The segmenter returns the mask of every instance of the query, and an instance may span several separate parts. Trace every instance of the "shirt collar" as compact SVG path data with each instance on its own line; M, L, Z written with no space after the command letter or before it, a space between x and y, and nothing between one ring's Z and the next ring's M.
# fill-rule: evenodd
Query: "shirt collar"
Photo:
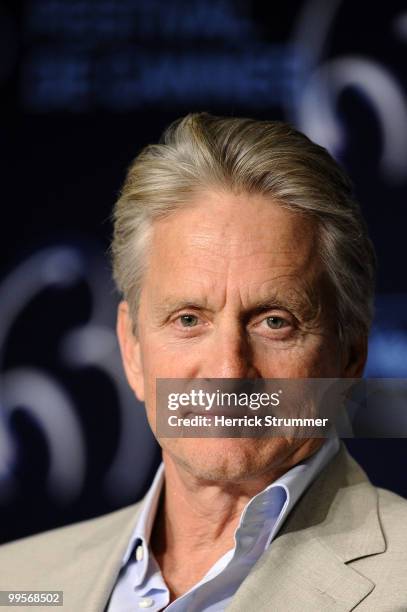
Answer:
M257 524L270 531L265 544L265 549L277 533L286 518L301 496L334 455L339 451L340 443L337 436L331 436L315 454L292 468L252 498L248 503L242 513L237 532L252 524Z
M162 462L157 470L155 477L145 497L139 517L134 531L124 555L122 564L123 566L127 564L133 551L136 549L139 543L143 545L143 548L146 554L147 552L153 525L156 515L159 501L164 482L164 465Z

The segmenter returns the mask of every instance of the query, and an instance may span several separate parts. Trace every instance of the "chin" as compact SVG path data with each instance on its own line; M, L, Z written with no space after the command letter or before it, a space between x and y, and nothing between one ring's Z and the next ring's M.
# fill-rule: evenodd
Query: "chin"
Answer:
M298 447L303 445L304 441L275 438L262 439L252 438L195 438L171 439L167 438L162 446L164 454L172 462L198 480L236 483L264 476L270 471L271 482L278 471L282 469L286 460Z

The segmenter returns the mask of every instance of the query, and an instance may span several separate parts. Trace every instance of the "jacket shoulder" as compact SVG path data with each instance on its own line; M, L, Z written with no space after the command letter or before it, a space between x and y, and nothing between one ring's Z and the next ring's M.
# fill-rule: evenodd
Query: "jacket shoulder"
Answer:
M96 541L101 540L108 534L120 530L121 526L137 515L140 502L101 516L54 529L17 540L0 546L0 587L8 589L17 588L16 583L21 583L23 589L30 589L30 579L40 573L43 576L59 567L63 567L76 560L78 547L86 546L87 541Z

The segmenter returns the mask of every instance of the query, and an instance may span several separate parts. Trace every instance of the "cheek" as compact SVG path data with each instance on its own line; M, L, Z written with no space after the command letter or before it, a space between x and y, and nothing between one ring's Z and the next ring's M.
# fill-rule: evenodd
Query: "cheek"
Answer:
M264 378L311 378L336 377L340 376L340 352L337 343L315 334L309 334L299 343L289 346L270 345L259 350L256 355L256 362Z
M210 355L214 355L214 347L210 337L190 338L180 338L165 329L155 329L146 325L140 334L141 346L141 353L145 382L152 381L155 385L155 378L191 378L197 375L197 366Z
M145 403L148 419L154 432L155 430L155 416L157 407L156 386L156 380L159 378L193 378L195 371L193 364L194 360L190 350L184 349L162 341L163 340L153 333L141 337L141 352L145 394Z
M143 371L146 381L157 377L164 378L186 378L192 376L193 367L192 364L199 360L200 351L192 348L186 345L180 346L165 342L151 336L142 348Z

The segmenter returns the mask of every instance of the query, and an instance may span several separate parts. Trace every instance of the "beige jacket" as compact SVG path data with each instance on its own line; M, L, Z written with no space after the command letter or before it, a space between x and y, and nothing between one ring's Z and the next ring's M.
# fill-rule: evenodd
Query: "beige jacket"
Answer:
M228 608L228 612L350 612L407 612L407 501L390 492L373 487L360 467L343 447L306 492L292 511L279 534L240 586ZM117 576L125 549L136 522L142 502L101 517L27 538L0 547L0 590L64 590L64 608L64 612L103 612ZM35 610L39 608L26 607L13 609Z

